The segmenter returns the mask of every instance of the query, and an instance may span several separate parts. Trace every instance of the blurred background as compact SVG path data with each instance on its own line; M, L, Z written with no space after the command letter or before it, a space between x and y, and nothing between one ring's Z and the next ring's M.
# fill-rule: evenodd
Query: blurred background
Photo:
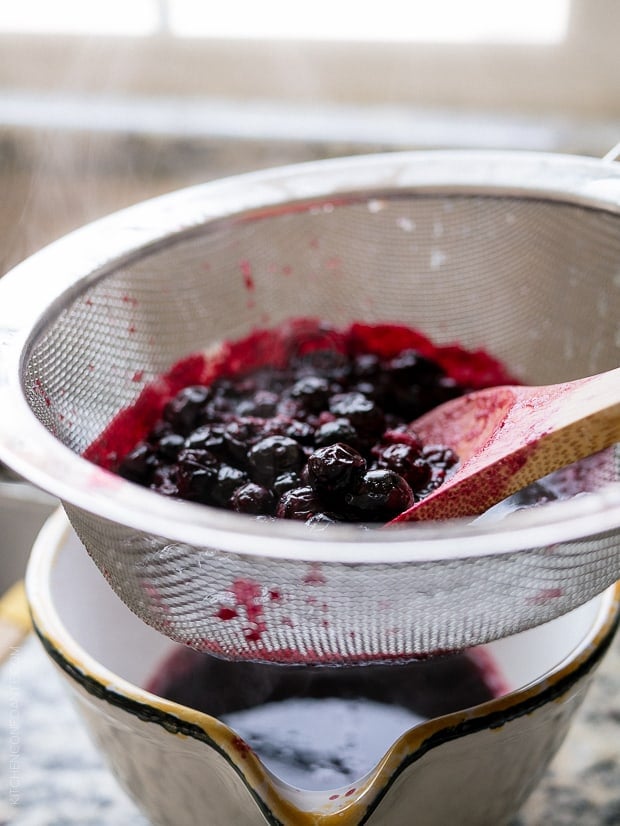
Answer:
M344 154L406 148L499 147L603 154L620 139L620 4L615 0L405 0L383 0L377 5L344 0L318 0L302 5L281 0L229 0L217 4L196 0L24 0L0 3L0 273L44 243L97 216L149 196L211 178L270 165Z
M209 179L268 166L356 153L431 148L503 148L603 155L620 140L620 4L615 0L407 0L385 0L375 5L343 0L318 0L302 5L284 0L228 0L220 4L192 0L36 0L0 4L0 275L36 249L87 221L140 200ZM10 479L0 468L0 592L20 574L34 534L53 502Z

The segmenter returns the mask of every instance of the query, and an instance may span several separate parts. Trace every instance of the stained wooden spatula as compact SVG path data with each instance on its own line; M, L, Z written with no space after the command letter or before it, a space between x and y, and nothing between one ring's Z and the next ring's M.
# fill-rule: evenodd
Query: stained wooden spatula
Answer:
M445 403L412 423L412 428L426 444L439 443L450 446L457 454L460 461L455 473L435 491L396 518L394 522L444 519L477 515L534 481L558 469L620 441L620 367L605 373L561 384L537 387L507 386L480 390Z

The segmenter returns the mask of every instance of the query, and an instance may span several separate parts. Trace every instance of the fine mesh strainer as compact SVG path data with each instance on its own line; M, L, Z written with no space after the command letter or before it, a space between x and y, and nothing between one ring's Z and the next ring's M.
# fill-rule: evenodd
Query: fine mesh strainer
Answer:
M124 211L69 235L23 263L0 282L0 456L19 473L61 498L74 529L112 587L136 614L168 636L196 648L230 658L281 662L340 663L405 659L477 644L550 620L591 598L620 576L620 450L611 449L595 463L595 473L575 472L589 493L515 513L501 521L460 522L371 530L346 525L318 531L285 521L269 523L204 506L166 499L97 468L79 456L121 409L181 357L245 335L255 327L276 326L291 316L314 316L343 327L353 320L399 322L419 328L440 344L457 341L467 348L485 347L526 383L549 384L607 370L620 365L620 166L608 161L527 153L396 153L322 162L247 175L188 189Z

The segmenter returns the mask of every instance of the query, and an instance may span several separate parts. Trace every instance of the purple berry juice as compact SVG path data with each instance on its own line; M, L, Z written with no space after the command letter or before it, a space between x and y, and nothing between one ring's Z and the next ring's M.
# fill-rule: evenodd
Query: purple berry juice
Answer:
M406 664L311 668L229 662L180 648L157 671L146 688L158 695L214 716L229 725L240 739L240 747L252 749L275 775L294 786L310 790L334 789L355 783L371 770L395 741L409 729L422 721L473 706L491 699L506 690L493 663L476 650Z

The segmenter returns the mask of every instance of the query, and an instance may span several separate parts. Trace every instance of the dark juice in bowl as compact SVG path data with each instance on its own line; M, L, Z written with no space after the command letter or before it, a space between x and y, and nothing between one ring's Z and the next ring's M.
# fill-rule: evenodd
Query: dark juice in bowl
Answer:
M162 664L146 687L155 694L211 715L226 723L239 736L239 750L252 749L276 776L296 787L311 790L336 789L358 781L373 768L394 742L414 726L425 720L477 705L501 694L505 688L492 660L478 649L404 664L331 667L302 667L230 662L180 647Z

